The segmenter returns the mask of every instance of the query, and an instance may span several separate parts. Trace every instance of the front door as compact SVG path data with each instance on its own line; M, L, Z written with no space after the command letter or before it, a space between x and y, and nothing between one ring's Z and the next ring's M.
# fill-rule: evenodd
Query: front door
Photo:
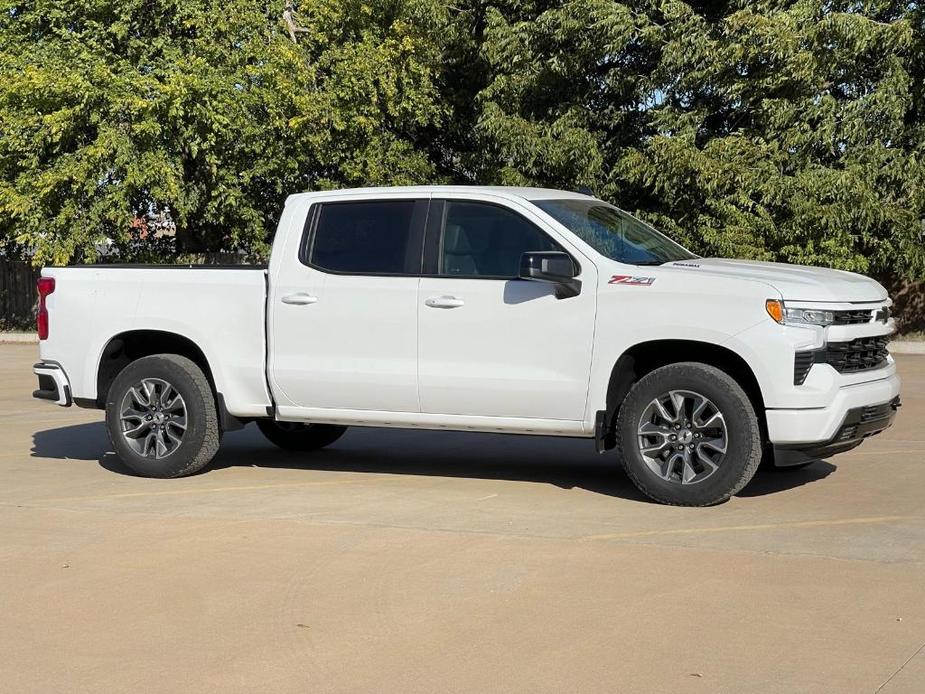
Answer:
M417 372L417 298L427 200L385 198L377 200L315 202L309 210L304 240L283 250L293 256L284 260L276 276L272 277L270 377L281 417L309 419L316 410L379 410L401 412L419 412Z
M462 199L431 202L425 270L418 293L420 358L419 375L422 411L426 413L583 421L588 387L596 300L596 270L592 264L541 227L541 218L528 219L529 212L487 202ZM566 250L580 265L583 288L578 296L557 300L553 285L518 279L520 258L525 251Z

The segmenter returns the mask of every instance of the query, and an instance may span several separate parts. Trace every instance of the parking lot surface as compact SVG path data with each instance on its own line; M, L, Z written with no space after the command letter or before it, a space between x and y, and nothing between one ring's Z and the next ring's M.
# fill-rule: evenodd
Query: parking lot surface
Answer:
M188 479L154 480L132 477L111 452L100 413L31 400L36 345L0 345L0 681L8 692L243 691L292 692L924 692L925 674L925 356L898 357L905 403L893 428L851 452L794 472L763 471L730 502L708 509L668 508L647 502L619 470L614 454L598 456L588 440L354 428L328 450L311 454L284 454L262 439L254 426L227 435L212 469Z

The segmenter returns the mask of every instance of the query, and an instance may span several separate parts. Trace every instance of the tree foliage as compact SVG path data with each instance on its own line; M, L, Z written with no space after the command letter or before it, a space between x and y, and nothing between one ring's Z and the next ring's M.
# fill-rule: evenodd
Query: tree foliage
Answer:
M431 166L411 143L416 128L439 117L441 112L429 77L437 57L418 50L419 22L398 7L390 11L357 2L314 2L303 19L308 30L294 46L281 24L282 3L200 0L38 0L32 3L4 2L0 18L0 224L22 244L34 247L39 264L94 256L96 243L107 237L128 248L133 220L168 218L176 227L179 250L198 251L239 248L259 251L277 218L285 194L310 187L371 183L401 183L428 177Z
M646 218L701 253L824 265L870 273L925 278L922 237L925 202L925 14L919 2L821 0L712 2L580 0L384 0L305 0L294 7L300 31L294 43L282 19L283 3L158 0L0 2L0 235L36 248L38 262L88 257L102 236L127 244L132 219L170 215L183 250L243 249L261 251L287 192L336 186L442 182L591 186L601 196Z
M494 154L477 177L505 183L586 184L620 205L636 211L701 253L823 265L863 272L897 271L911 278L925 275L922 235L925 214L923 153L923 18L917 2L767 2L689 3L661 0L622 4L605 0L569 0L560 3L510 2L485 9L480 55L486 75L474 124L481 136L480 150Z

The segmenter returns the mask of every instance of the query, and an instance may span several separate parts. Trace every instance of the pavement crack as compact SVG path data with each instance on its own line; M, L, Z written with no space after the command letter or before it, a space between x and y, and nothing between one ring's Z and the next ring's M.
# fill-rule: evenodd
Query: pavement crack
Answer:
M874 694L879 694L888 683L898 674L914 659L925 650L925 643L923 643L911 656L876 689Z

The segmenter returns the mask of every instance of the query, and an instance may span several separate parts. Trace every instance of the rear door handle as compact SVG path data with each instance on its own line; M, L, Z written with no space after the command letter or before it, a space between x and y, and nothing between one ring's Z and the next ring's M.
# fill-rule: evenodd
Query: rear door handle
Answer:
M286 304L295 305L307 305L316 303L319 299L317 297L306 293L297 293L295 294L289 295L282 297L281 301Z
M451 296L440 296L438 297L431 297L425 300L425 305L429 307L440 308L456 308L464 306L464 300Z

